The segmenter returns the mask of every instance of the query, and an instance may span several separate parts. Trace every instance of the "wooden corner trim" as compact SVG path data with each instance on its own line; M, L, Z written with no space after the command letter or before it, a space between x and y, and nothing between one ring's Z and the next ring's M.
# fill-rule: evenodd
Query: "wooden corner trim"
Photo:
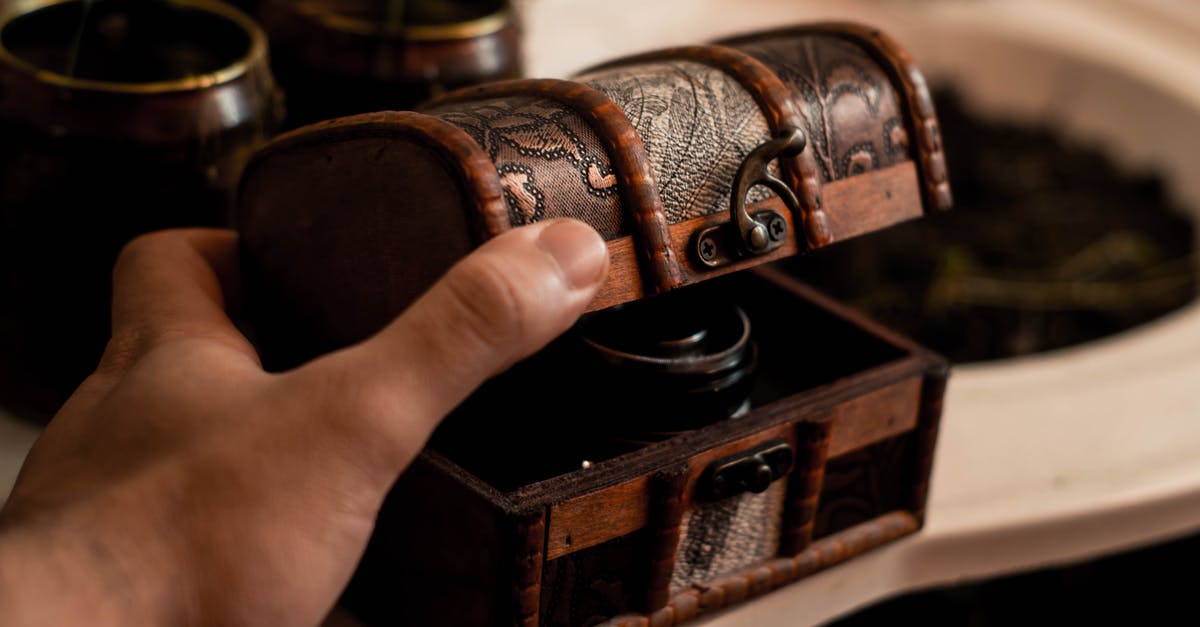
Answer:
M801 421L796 423L797 463L789 475L784 524L781 533L780 556L795 556L811 545L820 496L824 483L824 472L833 432L831 419L818 422Z
M537 627L539 623L540 602L544 551L546 513L544 509L520 517L516 522L515 529L516 549L513 567L515 620L514 624L521 627Z
M465 131L442 119L414 112L398 112L406 124L423 133L431 145L441 149L450 162L460 169L468 189L479 207L481 220L477 227L481 242L511 229L507 204L503 197L503 189L495 165L485 150Z
M557 79L521 79L493 83L462 89L445 95L428 103L429 108L458 103L507 97L532 97L553 100L574 110L593 128L608 154L619 180L623 206L634 227L634 236L640 242L637 247L638 259L647 293L660 293L680 287L684 284L681 267L675 253L657 184L641 138L621 108L600 91L582 83Z
M668 605L670 598L670 583L682 530L682 521L686 506L685 494L688 484L689 475L687 467L683 466L673 470L657 473L651 480L652 501L650 523L652 536L645 604L647 611L653 612Z

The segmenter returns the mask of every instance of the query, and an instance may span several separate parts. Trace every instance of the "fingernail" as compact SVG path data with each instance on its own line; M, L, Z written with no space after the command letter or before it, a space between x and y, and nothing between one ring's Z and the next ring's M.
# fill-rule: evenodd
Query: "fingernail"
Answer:
M542 230L537 239L538 246L549 254L559 265L568 284L575 290L590 287L601 280L607 270L608 252L605 243L596 231L582 222L571 219L562 219L554 222Z

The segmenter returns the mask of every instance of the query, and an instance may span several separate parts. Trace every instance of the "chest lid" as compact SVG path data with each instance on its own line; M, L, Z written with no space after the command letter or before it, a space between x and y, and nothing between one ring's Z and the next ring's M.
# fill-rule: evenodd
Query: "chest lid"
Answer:
M516 80L457 90L428 104L421 112L384 112L328 121L284 135L255 156L244 175L239 200L239 222L249 276L259 297L304 318L298 323L337 346L369 335L409 304L451 264L486 239L527 223L571 216L589 223L607 240L612 262L609 279L588 310L604 309L793 255L951 207L937 120L925 81L902 48L881 32L854 24L816 24L738 37L712 45L669 49L605 63L570 80Z

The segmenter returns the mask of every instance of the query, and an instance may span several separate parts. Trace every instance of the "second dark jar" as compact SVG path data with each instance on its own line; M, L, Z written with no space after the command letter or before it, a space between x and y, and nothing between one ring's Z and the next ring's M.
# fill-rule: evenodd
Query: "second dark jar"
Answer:
M432 96L475 83L519 77L522 66L517 22L507 0L304 0L260 0L258 15L270 39L274 70L287 96L289 128L331 118L374 111L409 109Z

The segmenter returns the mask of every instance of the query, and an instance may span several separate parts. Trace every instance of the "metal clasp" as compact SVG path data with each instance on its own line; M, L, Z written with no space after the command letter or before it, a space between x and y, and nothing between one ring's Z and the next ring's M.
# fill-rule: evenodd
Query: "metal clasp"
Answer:
M708 499L719 500L747 492L761 493L767 490L771 483L785 476L792 466L794 455L790 445L782 440L772 440L760 446L740 454L718 460L705 469L704 485Z
M774 138L756 148L747 156L736 174L731 192L730 222L700 230L695 236L693 250L700 263L710 267L720 266L742 257L762 255L779 247L786 239L787 224L782 215L774 211L763 211L750 216L746 206L746 198L750 189L761 184L775 192L795 216L799 211L799 202L795 194L785 182L770 173L769 164L780 156L793 156L803 152L808 142L800 128L786 127Z

